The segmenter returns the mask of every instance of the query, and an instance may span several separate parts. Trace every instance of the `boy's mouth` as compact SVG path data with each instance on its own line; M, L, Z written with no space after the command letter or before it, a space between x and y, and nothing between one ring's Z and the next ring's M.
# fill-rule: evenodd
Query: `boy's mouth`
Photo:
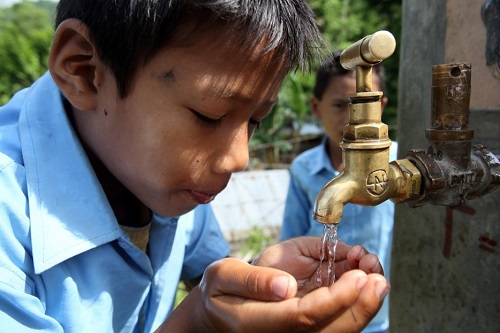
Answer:
M199 204L205 204L209 203L215 199L216 194L213 194L204 192L200 192L192 190L191 193L191 194L194 199L194 201L198 203Z

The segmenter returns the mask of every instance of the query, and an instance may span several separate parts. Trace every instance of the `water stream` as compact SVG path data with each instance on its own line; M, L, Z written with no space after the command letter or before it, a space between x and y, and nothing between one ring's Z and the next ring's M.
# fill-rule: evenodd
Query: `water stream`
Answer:
M320 261L317 271L316 279L316 283L317 287L323 286L323 280L322 273L323 275L322 267L325 260L327 261L327 279L326 281L328 286L332 285L336 279L335 272L335 259L336 249L338 241L337 230L337 224L325 224L323 229L322 238L322 243L321 247L319 251Z

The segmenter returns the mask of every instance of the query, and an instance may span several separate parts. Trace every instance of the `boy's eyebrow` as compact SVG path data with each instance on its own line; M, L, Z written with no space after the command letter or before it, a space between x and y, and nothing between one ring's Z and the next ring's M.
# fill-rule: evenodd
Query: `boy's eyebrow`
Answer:
M248 105L252 104L253 100L252 98L245 96L242 95L242 94L224 91L219 91L211 88L208 94L210 97L222 99L228 99L235 100L243 104ZM272 108L277 102L277 100L272 100L268 99L270 100L265 100L258 104L258 108L261 109Z

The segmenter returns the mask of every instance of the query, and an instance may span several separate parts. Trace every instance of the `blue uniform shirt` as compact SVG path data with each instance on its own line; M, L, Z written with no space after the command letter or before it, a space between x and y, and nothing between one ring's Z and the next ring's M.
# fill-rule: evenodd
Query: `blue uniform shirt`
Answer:
M118 225L113 212L63 108L61 94L48 72L31 87L15 95L11 101L0 109L0 331L21 333L41 330L48 332L152 332L163 322L172 310L179 280L199 277L210 263L228 255L229 249L209 205L205 205L179 218L166 218L153 214L147 255L136 247Z
M285 207L284 217L280 235L280 240L303 235L313 235L318 236L322 234L324 225L315 221L312 216L317 195L327 182L339 174L333 167L327 154L327 139L325 138L321 145L305 151L294 159L290 168L290 182ZM365 247L369 252L377 255L384 269L385 275L389 279L394 212L394 203L388 200L381 204L373 207L369 207L350 204L345 205L342 216L342 220L338 225L338 237L344 242L351 245L359 244ZM388 300L386 299L382 308L376 316L363 332L377 332L387 329L389 325L388 314ZM390 160L395 160L397 156L397 143L393 142L390 148Z

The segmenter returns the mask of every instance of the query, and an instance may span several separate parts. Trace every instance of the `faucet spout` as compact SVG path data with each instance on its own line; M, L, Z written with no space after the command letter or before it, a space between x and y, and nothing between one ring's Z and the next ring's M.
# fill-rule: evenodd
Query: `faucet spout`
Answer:
M357 185L355 181L349 178L346 173L343 173L328 182L318 195L314 209L313 218L317 221L326 224L337 224L341 221L344 205L350 202L353 194L356 190Z
M420 194L421 184L421 175L417 168L408 160L397 160L389 163L389 151L390 141L381 140L366 144L361 148L344 149L344 171L339 175L328 182L318 194L313 213L313 218L317 221L324 224L338 224L342 219L342 214L344 206L349 203L367 206L375 206L389 199L397 203L405 201L409 198Z

